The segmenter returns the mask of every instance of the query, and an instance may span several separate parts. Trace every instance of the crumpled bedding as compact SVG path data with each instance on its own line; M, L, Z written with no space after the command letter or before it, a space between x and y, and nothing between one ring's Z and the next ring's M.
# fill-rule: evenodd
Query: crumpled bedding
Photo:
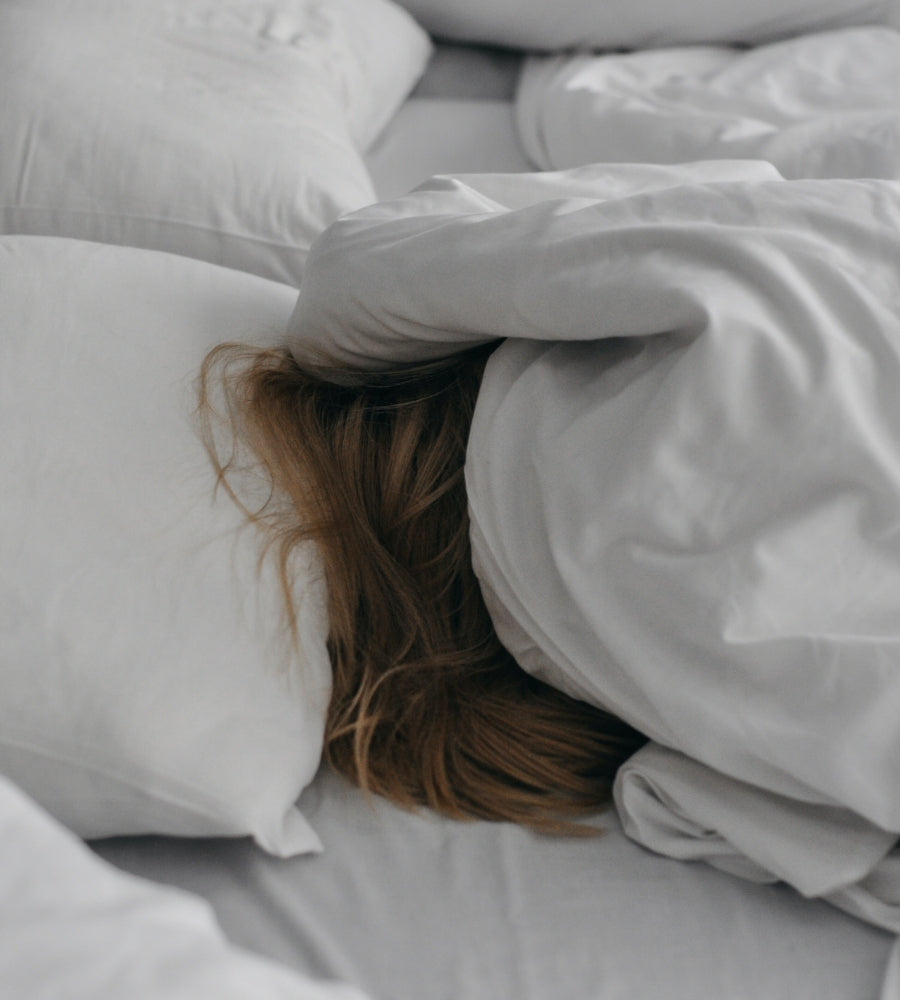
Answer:
M522 146L531 162L540 169L560 169L599 161L665 163L718 158L762 159L771 163L786 177L900 177L900 31L887 27L860 27L818 33L749 49L705 45L605 55L584 54L529 57L522 70L516 104L516 120Z
M805 897L822 897L843 910L893 932L900 933L900 852L892 851L896 836L867 822L848 810L779 796L727 776L676 751L649 742L619 769L615 787L615 802L627 836L658 853L682 860L699 860L755 883L791 882Z
M656 853L680 860L701 861L754 883L787 882L807 897L819 897L847 913L896 934L900 933L900 848L893 847L896 835L870 825L848 810L807 804L772 794L730 778L686 756L651 742L639 751L618 771L614 799L626 836ZM894 1000L900 993L900 938L896 939L886 964L879 996L883 1000Z
M900 832L900 632L896 610L900 568L900 184L883 180L785 180L767 163L712 162L675 166L595 166L558 174L437 179L406 197L339 220L315 247L292 323L295 351L302 356L323 351L360 367L429 358L494 338L507 338L488 365L472 428L467 469L474 561L499 635L525 668L575 695L612 709L666 748L756 790L772 821L759 820L778 849L754 858L752 840L733 846L756 865L802 889L834 861L833 834L859 862L849 877L860 882L875 871ZM818 839L776 818L780 798L818 810ZM829 892L841 889L842 871L817 887Z
M366 1000L361 991L339 983L319 982L226 943L208 904L194 896L122 873L93 855L90 850L4 777L0 775L0 845L5 863L0 867L0 980L4 997L34 1000L63 997L67 1000L198 1000L207 996L223 1000Z

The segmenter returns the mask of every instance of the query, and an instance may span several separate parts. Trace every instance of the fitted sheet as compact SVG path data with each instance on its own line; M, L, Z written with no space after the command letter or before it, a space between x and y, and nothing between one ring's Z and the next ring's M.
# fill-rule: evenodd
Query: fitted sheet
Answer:
M851 918L823 902L806 900L784 886L754 885L700 864L678 863L648 853L624 837L612 812L599 817L607 833L585 840L541 836L508 824L459 823L399 810L381 800L371 801L324 769L300 801L326 846L323 855L283 860L268 857L246 840L183 840L149 837L95 842L97 853L125 870L194 891L210 901L229 939L319 978L336 978L361 986L375 1000L492 1000L517 996L533 1000L694 1000L698 997L727 997L731 1000L789 997L823 1000L872 1000L877 997L892 941L891 935Z
M377 194L382 199L404 194L434 174L453 172L514 172L532 169L520 145L515 120L514 101L523 55L506 50L469 46L438 45L412 97L399 110L364 157Z

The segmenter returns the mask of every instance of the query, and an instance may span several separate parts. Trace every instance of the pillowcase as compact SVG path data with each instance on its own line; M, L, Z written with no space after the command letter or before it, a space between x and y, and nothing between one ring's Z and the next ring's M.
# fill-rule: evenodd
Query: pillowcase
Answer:
M280 856L318 849L322 845L294 803L319 766L330 680L324 586L312 549L294 566L300 605L298 650L286 640L274 570L257 575L258 539L230 497L214 491L215 473L195 429L196 375L207 350L222 340L280 338L296 296L292 288L174 255L55 238L0 236L0 427L0 769L66 825L85 837L146 833L182 835L252 835L261 847Z
M11 0L0 5L0 130L4 153L0 166L0 231L64 236L171 251L298 285L310 241L340 214L373 202L375 195L361 155L419 78L431 50L428 38L407 13L387 0L151 0Z
M710 43L751 43L833 27L876 22L892 17L897 24L898 0L759 0L751 4L738 0L684 0L678 4L665 0L537 0L525 4L518 0L400 0L430 33L444 38L543 50L567 48L646 48L673 44Z

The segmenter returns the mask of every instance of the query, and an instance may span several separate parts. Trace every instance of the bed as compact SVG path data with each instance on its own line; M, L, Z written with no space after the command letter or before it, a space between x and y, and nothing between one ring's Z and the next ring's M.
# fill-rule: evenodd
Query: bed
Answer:
M196 433L194 379L205 351L223 339L281 342L319 235L340 217L387 222L429 209L452 216L460 199L527 210L531 171L554 197L583 198L585 182L653 189L687 162L735 183L738 160L761 178L900 180L896 6L861 2L682 5L676 14L650 2L611 6L601 17L592 4L528 5L372 0L187 0L179 2L6 0L0 6L0 127L6 164L0 171L0 413L4 527L0 542L0 836L0 978L16 997L187 996L485 1000L503 997L564 1000L669 997L886 999L900 995L898 833L847 814L779 811L731 774L692 774L665 752L623 775L618 804L597 817L602 837L549 837L503 823L455 822L368 798L320 764L322 715L329 689L322 588L313 551L294 568L304 587L302 663L281 643L274 582L257 574L255 541L215 483ZM806 881L805 846L838 881ZM390 316L391 256L373 280ZM771 827L797 852L757 849Z

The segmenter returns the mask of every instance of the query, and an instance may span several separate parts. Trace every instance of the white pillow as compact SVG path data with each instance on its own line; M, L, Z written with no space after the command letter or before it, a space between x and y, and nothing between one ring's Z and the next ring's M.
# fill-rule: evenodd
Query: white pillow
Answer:
M452 39L545 50L574 47L597 48L639 48L702 42L753 43L803 32L856 24L879 22L896 15L897 0L757 0L751 3L738 0L593 0L401 0L404 6L434 35Z
M297 285L310 241L338 215L369 203L376 198L361 155L416 82L431 52L428 38L405 11L386 0L79 0L9 0L0 5L0 135L0 231L65 236L177 252Z
M230 499L214 493L214 473L194 426L195 378L205 352L221 339L278 338L286 325L296 294L287 286L174 255L55 238L0 236L0 561L0 772L4 772L82 837L151 832L182 835L252 835L262 847L281 856L321 848L294 801L318 768L330 682L323 586L312 551L295 566L301 602L299 653L287 650L273 577L257 577L257 540Z

